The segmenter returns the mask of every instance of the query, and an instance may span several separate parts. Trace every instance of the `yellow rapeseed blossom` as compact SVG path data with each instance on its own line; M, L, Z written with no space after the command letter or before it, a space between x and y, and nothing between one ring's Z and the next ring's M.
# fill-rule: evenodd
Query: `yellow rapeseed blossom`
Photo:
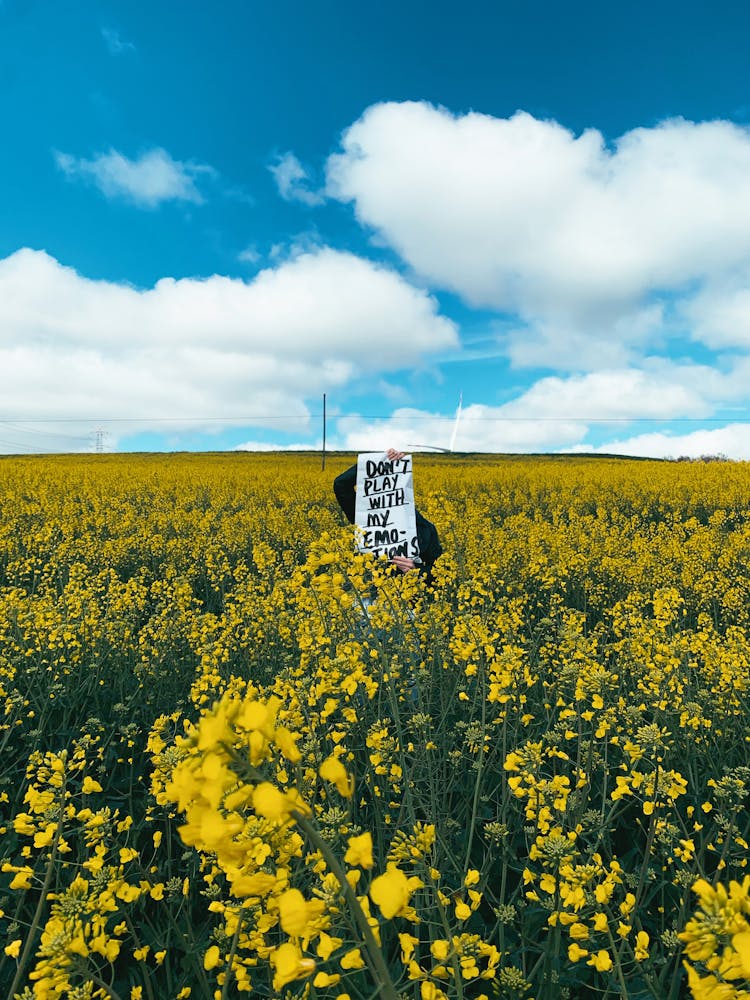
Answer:
M353 780L344 767L338 757L331 755L320 766L319 771L321 778L334 784L342 797L349 798L353 794L354 788Z
M311 933L312 927L324 911L326 905L320 900L306 900L300 891L296 889L288 889L278 899L280 922L283 930L291 936L306 937Z
M386 872L373 880L370 889L370 895L372 899L379 907L385 918L389 919L403 912L407 906L411 897L410 879L393 863L389 863Z
M3 952L9 957L14 958L18 957L22 943L22 939L18 938L6 945Z
M587 457L419 456L416 483L419 507L438 526L445 549L428 588L420 573L390 574L386 561L359 554L329 487L350 460L336 455L323 475L314 455L214 455L9 458L0 471L0 730L7 767L2 789L3 885L19 927L31 927L42 890L47 896L33 951L12 992L94 999L116 964L119 996L138 995L145 967L154 995L184 997L202 980L215 995L319 991L341 996L397 993L407 979L429 998L486 992L518 997L541 994L552 945L570 995L657 982L665 993L736 999L749 989L746 803L750 788L750 685L749 468L745 463L641 462ZM0 980L7 993L19 969L9 953ZM695 912L675 929L697 875ZM5 949L23 949L11 928Z
M315 971L315 960L308 958L304 958L297 946L290 942L281 945L270 953L269 960L274 970L273 987L277 991L295 980L308 977Z
M356 865L366 869L370 869L374 866L372 837L371 832L367 831L360 835L349 838L347 850L344 857L344 861L348 864L352 865Z

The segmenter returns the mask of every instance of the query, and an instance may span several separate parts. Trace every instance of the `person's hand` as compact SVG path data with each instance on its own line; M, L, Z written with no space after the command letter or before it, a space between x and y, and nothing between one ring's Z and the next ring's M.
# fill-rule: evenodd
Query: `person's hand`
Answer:
M403 556L393 556L390 562L399 569L403 573L405 573L416 568L416 565L413 559Z
M401 451L396 449L390 448L387 452L387 456L389 460L393 461L402 459L405 453Z

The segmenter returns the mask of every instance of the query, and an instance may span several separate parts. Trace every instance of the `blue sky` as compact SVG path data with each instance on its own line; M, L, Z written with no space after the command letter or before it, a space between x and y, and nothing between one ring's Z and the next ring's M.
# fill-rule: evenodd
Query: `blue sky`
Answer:
M750 460L750 157L750 8L740 3L633 3L381 2L124 2L0 0L0 104L5 153L0 159L0 362L6 382L0 406L0 452L183 450L320 447L325 392L328 447L364 452L389 445L493 452L600 451L659 456L715 454Z

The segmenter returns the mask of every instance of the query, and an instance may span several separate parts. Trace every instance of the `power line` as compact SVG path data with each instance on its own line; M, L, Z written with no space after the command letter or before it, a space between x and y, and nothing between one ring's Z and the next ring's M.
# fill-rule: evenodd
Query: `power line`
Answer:
M242 422L251 423L255 421L302 419L306 420L321 416L321 414L296 414L279 415L261 414L239 416L205 416L199 415L167 417L139 417L135 416L117 417L86 416L82 417L0 417L0 425L22 422L40 424L73 423L93 424L108 423L167 423L171 422L186 423L212 422L235 423Z
M87 417L0 418L0 425L27 433L39 433L57 437L69 437L76 440L84 440L86 436L68 435L57 432L28 430L15 426L21 421L26 424L59 424L68 423L85 424L142 423L148 424L179 423L197 426L203 423L218 422L228 425L263 423L271 421L292 420L310 421L322 418L322 413L312 412L308 414L291 414L279 415L261 414L242 416L203 416L199 415L172 417ZM638 422L661 423L750 423L750 413L717 417L671 417L666 415L634 416L600 416L578 415L552 416L485 416L467 415L465 409L462 413L462 422L515 423L567 423L572 422L595 423L634 423ZM334 419L382 420L392 422L455 422L455 415L417 415L401 416L386 414L340 413L334 413Z
M57 431L51 431L40 430L34 427L25 427L19 423L14 421L0 421L0 425L8 428L13 431L17 431L24 434L33 434L82 442L88 440L87 435L75 435L67 434ZM54 424L57 421L47 421Z
M20 448L26 451L30 450L37 451L41 453L48 453L50 449L34 444L30 444L27 442L10 441L5 439L0 439L0 444L16 448Z

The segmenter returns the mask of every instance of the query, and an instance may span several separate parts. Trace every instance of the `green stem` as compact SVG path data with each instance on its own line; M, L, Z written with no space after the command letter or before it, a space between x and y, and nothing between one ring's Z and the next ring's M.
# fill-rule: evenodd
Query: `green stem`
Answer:
M731 845L732 835L735 827L735 823L739 806L735 806L732 811L729 824L725 832L725 838L721 856L720 856L712 882L714 886L717 884L726 865L726 858Z
M622 955L622 946L618 952L609 924L608 925L608 935L614 959L615 968L618 982L620 986L620 996L621 1000L628 1000L629 995L623 974L621 961ZM622 945L623 947L625 943L623 939Z
M123 916L136 946L136 950L140 949L142 946L139 936L129 914L124 912ZM148 973L146 972L143 978L149 1000L155 1000Z
M17 968L16 973L8 993L8 997L13 997L17 991L23 976L30 953L34 945L37 933L54 873L62 830L62 824L66 786L66 780L64 775L60 793L60 803L58 821L44 880L37 905Z
M468 870L476 827L476 822L483 774L485 755L486 709L486 701L484 685L484 671L482 671L481 728L481 741L479 749L479 757L477 769L477 774L472 802L472 811L467 830L467 840L463 872L464 876Z
M237 918L237 925L233 936L229 955L227 960L226 967L225 979L221 995L221 1000L227 1000L229 987L232 979L233 961L237 951L244 913L244 909L240 906L240 911Z
M642 893L645 887L648 871L649 862L656 832L657 822L657 809L655 807L651 817L644 854L644 860L641 869L638 884L635 893L635 903L633 909L636 913L641 897Z
M121 1000L119 995L112 986L107 985L97 974L89 972L90 978L92 982L107 992L108 996L108 1000Z
M458 1000L463 1000L463 985L461 971L456 953L452 951L450 958L454 974L454 978ZM437 908L445 938L450 943L453 936L447 918L445 911L445 907L437 894L438 891L436 886Z
M383 956L381 948L375 938L368 920L337 858L314 825L307 819L298 813L291 814L310 842L322 855L327 865L338 881L345 900L363 938L374 975L379 979L380 994L387 1000L399 1000L398 995Z

